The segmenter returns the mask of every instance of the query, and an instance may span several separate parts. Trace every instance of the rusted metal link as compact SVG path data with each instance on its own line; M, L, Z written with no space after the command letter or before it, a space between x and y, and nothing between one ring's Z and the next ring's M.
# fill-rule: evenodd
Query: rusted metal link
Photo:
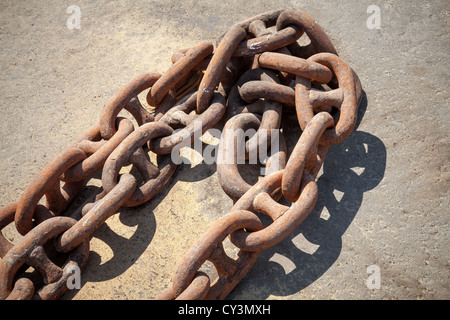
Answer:
M272 33L267 27L263 20L253 20L249 25L248 29L248 33L252 34L255 38L265 36L271 35Z
M154 108L154 121L157 121L169 110L174 107L178 100L177 97L177 92L175 88L173 88L169 90L169 91L166 95L161 102L162 103L156 107L158 108Z
M238 27L243 29L248 33L253 33L250 29L250 25L256 21L261 21L266 27L267 28L275 26L278 18L281 13L285 11L285 9L275 9L277 10L273 10L256 15L233 25L233 27ZM223 35L218 38L218 42L219 42L223 39L224 35Z
M315 115L305 128L300 137L290 156L283 174L282 185L282 192L284 197L289 201L293 202L297 200L300 194L300 186L305 168L308 161L317 149L319 140L326 129L334 126L334 121L332 116L326 112L322 112Z
M199 62L194 66L193 65L192 71L202 71L206 70L210 62L213 55L211 54L210 54L201 61ZM181 49L172 54L171 60L173 64L176 64L179 60L183 58L188 51L192 49L193 48L184 48L186 49Z
M280 81L274 71L266 69L260 68L255 69L251 69L242 74L242 75L236 82L231 89L229 93L227 102L227 106L229 110L228 113L230 117L237 114L235 109L240 107L246 104L246 101L243 100L241 96L241 87L250 81L254 81L258 80L261 82L277 84ZM256 100L257 98L253 99Z
M303 33L302 29L297 26L293 25L294 26L288 26L277 32L269 35L263 35L259 37L246 40L241 43L237 48L233 55L234 56L251 56L267 51L273 51L290 44L296 41Z
M18 202L14 202L2 208L0 208L0 258L2 258L13 246L13 244L8 241L3 235L1 231L8 225L13 222L14 222L14 218L15 214L18 204Z
M107 140L102 139L100 133L98 122L97 124L91 126L76 139L73 143L68 146L68 148L77 148L82 150L87 154L85 155L90 155L94 153L99 149L105 144Z
M165 123L175 129L184 127L195 119L198 116L191 113L196 110L197 95L197 91L190 93L190 95L184 99L178 102L178 103L154 120Z
M209 55L193 67L190 75L186 76L186 81L189 77L189 81L192 82L192 85L187 85L180 89L177 86L177 100L181 99L184 96L197 88L203 77L203 72L207 69L210 62L212 58L212 55ZM226 67L219 81L223 86L227 94L229 92L228 87L231 87L235 80L237 71L241 68L235 65L234 57L232 57ZM190 49L183 49L172 54L172 62L175 63L184 56L184 54Z
M141 126L142 124L150 122L154 120L154 118L151 112L150 112L146 109L144 107L141 103L137 95L135 95L127 102L124 108L126 110L131 114L136 121L138 126Z
M59 183L59 177L72 166L86 158L86 154L82 150L74 148L69 148L58 155L43 168L29 184L19 201L15 216L15 224L16 228L21 235L24 235L33 228L33 216L37 205L40 199L45 195L47 202L46 207L54 214L60 214L81 190L83 181L71 183L66 183L60 190Z
M278 16L285 10L273 10L255 16L238 23L237 23L232 27L236 27L244 29L251 39L252 34L255 38L266 35L269 36L273 33L267 28L275 26ZM246 55L239 57L235 56L230 59L240 58L241 64L238 69L248 69L249 65L244 66L242 63L246 64L250 63L254 60L252 55ZM249 44L246 40L240 43L241 50L246 51L253 49L248 48L252 43ZM223 40L224 35L218 38L218 43ZM266 40L267 45L267 39L262 39L263 41ZM252 67L256 69L256 66ZM234 55L237 53L233 53Z
M246 142L245 149L245 155L247 159L250 154L259 154L261 150L265 151L270 147L272 139L272 131L280 128L282 109L282 105L275 101L261 101L262 109L257 113L262 115L262 119L255 135ZM252 69L243 74L230 91L228 102L229 116L236 115L243 111L241 93L241 86L243 86L251 80L258 79L265 83L275 84L279 81L275 73L266 69L259 68ZM281 169L284 165L286 156L284 147L285 143L283 135L279 141L279 145L283 148L271 156L269 162L266 164L266 169L270 168L267 165L276 165L272 168L278 167L274 159L278 159ZM237 189L239 193L233 192L225 186L225 189L229 190L229 194L233 194L233 198L237 197L244 190L248 189L248 183L242 183L240 175L236 175L234 179L239 179L241 187ZM225 164L221 166L225 172L230 170L236 173L237 169L234 165ZM228 177L234 176L234 174L224 174ZM229 185L230 183L224 180L218 179Z
M32 232L27 233L14 247L10 249L0 262L0 299L3 300L8 298L30 298L32 290L34 293L34 286L31 281L23 280L19 282L13 283L15 275L21 266L25 264L32 266L41 273L44 278L45 286L35 293L34 298L45 300L56 299L62 295L67 289L67 281L72 271L74 266L83 269L87 261L89 250L89 242L87 239L70 254L62 268L59 267L49 260L42 247L49 241L74 225L76 220L66 217L54 217L43 222L34 228Z
M121 177L117 185L101 199L93 205L91 209L73 226L56 239L55 244L57 250L61 252L68 252L80 245L83 241L88 240L90 235L96 230L128 200L135 190L137 186L137 181L135 177L129 174L124 174Z
M107 194L118 184L119 171L135 152L139 148L152 139L172 134L173 129L167 125L161 122L151 122L141 126L127 137L111 154L106 161L102 173L102 180L103 188ZM127 207L133 207L141 204L151 199L156 193L160 191L169 180L176 168L176 166L171 159L169 155L158 159L162 167L159 171L159 175L147 181L142 185L137 188L133 194L123 205ZM138 166L139 169L145 166ZM140 174L145 176L145 172Z
M224 191L231 199L236 200L238 199L250 189L251 185L244 180L239 172L238 163L245 164L245 156L244 133L250 128L257 129L260 125L260 118L253 114L245 113L232 117L224 126L219 145L217 161L217 172L219 183ZM238 161L238 156L240 156L240 161Z
M126 109L131 99L146 89L150 88L162 75L158 73L145 73L134 78L127 84L122 87L108 102L101 112L99 124L100 124L100 131L102 138L108 140L116 133L115 123L117 116L122 109ZM149 122L153 120L153 116L144 109L140 109L143 113L147 113L148 120Z
M244 134L249 129L256 129L260 127L261 123L260 118L254 114L248 113L243 113L232 118L225 124L218 150L217 171L219 182L223 190L231 199L236 200L245 194L251 187L242 177L239 172L238 163L245 164L246 150L253 149L252 156L252 163L256 164L258 157L261 161L261 153L254 151L259 150L255 147L249 147L245 145ZM286 146L284 138L281 132L270 139L278 138L279 150L272 150L271 154L266 161L266 172L272 172L278 170L283 169L286 163Z
M214 52L214 47L210 42L205 41L186 52L183 56L156 81L147 95L147 101L150 105L154 106L158 105L170 89L176 85L179 80L185 78L198 63Z
M239 91L240 93L240 97L247 103L252 103L258 99L263 99L280 102L289 106L295 106L295 95L294 91L291 87L276 83L272 83L263 81L249 81L242 85Z
M192 93L188 100L182 105L174 107L159 120L175 127L181 125L185 127L169 136L152 140L150 143L150 149L157 154L162 155L171 153L176 146L192 143L196 136L200 136L220 121L226 111L224 92L216 91L211 104L206 111L199 115L189 115L190 112L195 110L197 98L197 92Z
M246 105L237 106L234 108L232 116L243 113L252 113L260 115L262 115L266 107L265 102L267 100L262 99L258 99L251 103Z
M314 18L302 10L296 9L291 9L282 12L277 19L276 26L277 30L281 30L287 27L287 26L296 25L304 31L310 39L311 43L304 47L300 47L295 41L294 46L288 46L293 55L303 58L307 58L316 53L321 52L329 52L337 55L337 52L334 46L324 31Z
M258 182L236 202L231 211L240 210L257 211L269 215L274 221L271 225L255 232L251 232L247 230L238 230L230 235L231 242L242 250L259 252L260 250L268 248L280 242L287 236L307 217L314 207L316 203L318 195L317 185L312 177L307 172L303 175L300 195L296 201L289 207L279 204L269 196L281 187L282 179L284 170L281 170L265 177ZM261 197L260 194L266 194L266 197Z
M216 47L206 40L194 47L180 50L172 55L172 66L164 73L142 73L120 88L102 109L99 123L89 128L72 144L48 163L29 184L18 201L0 208L0 299L56 299L65 292L74 268L84 269L88 258L90 236L121 207L134 207L149 201L167 184L177 167L173 158L179 150L225 118L225 124L217 152L217 175L223 190L235 203L230 212L213 223L184 255L178 264L171 286L156 298L161 299L223 299L241 280L253 265L261 251L275 245L287 237L312 212L318 197L318 188L315 180L331 145L340 143L350 135L356 124L358 106L363 93L361 83L355 72L337 55L337 51L324 31L310 15L298 9L268 11L235 24L220 38ZM296 112L302 133L288 160L286 143L281 126L283 106ZM81 190L86 179L102 169L102 188L79 207L68 217L60 217ZM264 167L263 177L252 186L241 176L238 164L258 164ZM12 244L1 232L12 222L22 237ZM231 257L225 251L223 242L226 237L238 248L237 257ZM209 260L218 272L215 279L200 269ZM31 281L25 271L30 265L44 281ZM132 121L117 116L124 109L129 112L139 127L135 129ZM298 40L305 32L312 43L303 47ZM272 218L272 223L264 227L260 218L260 213ZM67 259L62 266L53 262L55 254ZM150 109L146 110L139 97L148 89L145 96ZM132 163L132 173L123 173L122 167ZM289 206L278 202L283 195ZM290 86L295 78L295 90ZM45 204L39 203L45 195Z
M260 127L258 129L257 133L246 142L246 156L247 158L249 153L255 152L257 153L262 144L266 150L270 146L272 139L271 135L272 131L280 128L282 113L282 105L275 101L263 101L263 109L258 113L262 115ZM242 101L240 91L240 87L245 85L248 81L256 79L275 84L280 81L279 80L274 72L266 69L259 68L257 69L252 69L243 74L231 89L229 94L228 101L229 115L237 115L236 111L240 108Z
M35 289L33 282L30 279L26 278L20 278L14 283L14 287L11 293L7 296L6 300L31 300L33 297Z
M118 128L117 132L108 140L100 140L104 142L96 151L89 148L91 140L82 140L76 145L87 154L91 153L88 158L73 166L61 175L61 181L68 182L73 182L86 179L94 174L98 171L101 170L107 158L116 147L134 130L134 126L128 119L122 118L116 118L116 124ZM95 125L96 137L100 139L100 125Z
M239 88L240 97L245 102L250 104L253 103L259 99L265 99L279 102L290 107L295 107L295 90L288 86L280 84L257 81L248 81ZM309 90L309 101L313 108L314 112L326 111L330 112L332 107L340 108L344 98L342 88L339 88L331 90L318 89L311 86L307 83ZM355 84L357 103L358 106L361 100L362 92L361 86L359 79L355 79ZM233 115L243 111L243 106L237 106L232 109Z
M195 275L191 283L175 300L203 300L206 296L210 288L210 279L208 275L204 272L198 271Z
M261 123L255 135L251 137L246 143L246 147L245 152L247 159L249 154L259 154L263 150L260 148L266 149L270 147L273 138L271 133L276 132L278 135L281 122L282 112L282 105L275 101L266 100L264 103L264 107L262 115Z
M181 86L176 85L175 88L176 92L177 92L176 96L176 100L178 101L190 93L197 90L203 76L203 72L199 71L198 71L191 73L187 81Z
M333 71L338 81L339 87L342 91L342 102L340 109L339 119L334 128L328 129L322 136L319 142L321 144L331 145L339 143L348 137L353 130L356 124L358 108L356 86L357 82L354 77L354 72L343 60L334 54L326 53L319 53L307 59L325 65ZM311 80L298 76L297 75L295 87L295 100L298 119L302 130L305 130L306 126L312 119L314 115L314 106L309 97L311 90Z
M332 78L332 71L325 66L321 64L306 60L301 58L274 52L265 52L259 55L258 62L261 67L275 69L287 72L310 79L312 81L316 81L323 84L330 82Z
M203 113L207 108L209 106L215 90L233 53L241 41L246 38L247 34L241 27L231 27L218 46L207 68L200 84L197 99L197 114Z
M177 296L172 287L169 288L161 293L156 299L159 300L204 300L209 290L211 285L209 276L205 273L201 271L197 271L192 281L186 289L182 293Z
M283 71L279 71L278 74L279 79L281 84L289 86L294 78L294 74ZM278 49L274 51L274 52L285 55L292 56L292 55L290 51L287 47L282 47ZM257 65L257 67L261 67L259 63L259 56L261 55L256 55L253 63Z
M243 29L248 33L251 23L258 20L262 22L268 27L276 26L275 25L277 21L277 20L281 13L285 11L285 9L276 9L259 14L242 21L235 24L233 25L239 27Z
M253 103L259 99L264 99L279 102L289 107L295 107L295 90L288 86L280 84L257 81L247 81L240 89L240 95L243 100L248 103ZM309 92L309 100L314 112L326 111L328 112L332 111L331 107L335 107L339 109L342 104L343 98L343 93L340 88L326 91L313 88L311 88ZM237 108L235 113L239 110L244 110L241 108Z
M306 162L305 171L308 173L315 179L317 176L323 164L327 154L330 146L326 145L320 145L320 143L317 147L317 150L314 150L307 163Z
M255 262L259 252L257 251L249 252L242 250L239 251L237 259L233 259L226 255L221 242L230 234L234 231L244 228L250 232L261 230L262 224L259 218L253 213L246 211L234 211L217 220L211 226L185 254L178 265L173 281L171 290L177 298L191 284L197 272L206 260L212 261L218 272L218 277L212 284L205 298L209 300L216 299L222 299L234 288Z

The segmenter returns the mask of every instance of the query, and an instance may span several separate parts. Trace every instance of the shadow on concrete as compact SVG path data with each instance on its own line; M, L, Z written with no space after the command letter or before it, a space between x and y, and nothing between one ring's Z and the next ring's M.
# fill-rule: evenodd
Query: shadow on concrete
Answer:
M90 250L89 257L85 270L82 271L81 282L81 288L88 282L98 282L110 280L120 275L133 265L148 247L152 240L156 231L157 223L153 211L164 199L173 186L179 180L175 179L171 179L163 189L149 201L139 206L130 208L122 207L115 213L122 224L133 229L131 237L125 237L119 234L110 228L105 222L96 230L90 238L94 238L103 242L112 252L111 256L106 262L102 262L100 256L97 252ZM100 188L89 186L82 192L86 193L85 198L100 191ZM78 290L68 290L61 299L71 299L77 294ZM96 179L101 179L101 172L95 175ZM83 193L80 197L83 199Z
M349 138L340 144L331 147L324 164L322 173L317 181L319 192L317 204L306 220L291 234L281 242L273 247L262 251L256 263L242 281L228 297L228 299L265 299L271 295L284 296L297 293L315 281L331 267L338 257L342 248L342 236L358 212L363 200L363 193L374 188L383 179L386 163L386 149L382 141L369 133L357 130L367 107L367 100L364 93L360 106L357 126ZM146 249L154 236L157 226L153 211L166 196L177 181L197 181L205 179L215 173L215 166L202 163L191 168L178 168L171 180L152 200L135 208L122 208L118 210L120 222L135 229L131 237L126 238L119 235L104 224L94 233L94 237L106 243L114 255L102 265L100 255L91 251L87 266L82 278L82 286L87 282L99 282L117 277L131 267ZM297 125L286 129L290 140L295 142L288 142L292 149L301 133ZM249 182L254 183L251 179L256 169L254 167L242 176ZM72 292L68 291L63 298L68 300L75 295L76 291ZM267 226L270 222L266 216L260 215L261 219Z
M263 250L255 264L246 276L230 295L227 299L267 299L270 295L279 296L285 296L299 292L315 281L329 269L337 259L342 249L342 236L358 212L363 200L364 193L376 187L383 178L386 165L386 148L382 141L373 135L362 131L354 131L349 138L340 144L331 147L323 165L323 172L317 181L319 192L317 204L311 213L296 230L276 246ZM358 126L367 106L367 100L364 94L359 111Z

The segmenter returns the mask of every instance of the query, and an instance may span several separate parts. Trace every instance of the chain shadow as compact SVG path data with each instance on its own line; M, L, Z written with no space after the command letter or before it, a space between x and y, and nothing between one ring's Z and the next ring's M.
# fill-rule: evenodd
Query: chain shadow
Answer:
M125 207L119 208L114 215L118 215L118 218L124 229L133 229L127 234L133 234L129 237L124 236L123 230L119 234L106 223L103 223L90 237L90 242L94 237L96 241L101 241L106 248L107 261L102 261L102 257L96 252L90 249L88 262L81 275L81 288L87 283L92 283L106 281L115 278L128 270L145 251L151 242L157 229L157 222L155 218L154 211L167 195L177 182L182 181L190 182L204 180L215 173L215 166L202 163L191 168L190 159L180 156L182 162L175 171L173 175L166 185L150 200L138 206L129 208ZM66 215L72 215L85 202L89 202L89 198L100 192L102 188L93 186L86 186L71 206ZM69 300L74 298L79 290L68 290L61 299ZM102 172L100 171L91 178L101 180ZM133 168L131 173L138 177L140 176L137 170Z
M336 260L342 248L341 238L360 208L363 198L363 193L375 187L383 177L386 159L386 150L383 143L376 137L363 131L355 131L346 141L330 149L323 168L323 173L318 180L319 197L315 208L308 218L290 235L276 246L262 251L255 265L232 293L228 297L228 299L264 299L271 295L284 296L298 292L319 278ZM81 285L109 280L115 278L129 269L148 247L156 233L157 223L153 212L178 181L200 181L216 173L215 166L202 163L190 169L190 165L181 165L166 186L151 200L135 208L120 208L116 213L122 225L135 229L130 237L125 237L117 233L104 223L92 236L106 244L112 252L112 257L103 264L98 253L91 251L86 268L82 273ZM301 234L318 248L313 254L306 253L295 246L297 237ZM283 261L276 262L273 258L282 256L290 261L290 266L294 265L293 270L286 272ZM366 109L367 103L364 96L359 111L357 127ZM76 295L77 290L69 290L62 299L71 299ZM326 220L320 217L325 207L331 216ZM359 175L352 171L353 167L365 168ZM339 201L334 194L335 189L344 194ZM101 180L101 173L97 173L97 178ZM291 139L299 138L292 135Z
M92 283L106 281L114 278L122 274L132 266L148 247L154 237L157 227L157 222L155 218L154 211L167 195L177 181L176 177L177 171L175 171L174 175L164 188L150 200L136 207L129 208L125 207L119 208L114 215L118 215L118 219L125 229L129 228L131 232L121 230L120 234L111 228L107 223L103 223L90 237L90 241L94 238L101 241L109 248L110 256L106 262L102 261L102 257L97 252L90 250L88 262L81 275L81 288L87 283ZM69 300L76 296L79 290L68 290L62 298ZM93 190L96 188L90 187L85 190L90 196L101 189ZM96 174L96 177L101 179L101 172Z
M323 275L336 261L342 249L342 237L361 207L364 193L376 187L383 180L386 164L386 148L384 144L378 137L363 131L354 131L347 140L335 146L331 147L323 165L323 172L317 181L319 192L318 200L314 209L298 228L281 242L275 246L262 251L256 263L234 291L229 295L228 299L267 299L270 295L279 296L285 296L297 293L311 284ZM368 104L365 95L359 114L358 126Z

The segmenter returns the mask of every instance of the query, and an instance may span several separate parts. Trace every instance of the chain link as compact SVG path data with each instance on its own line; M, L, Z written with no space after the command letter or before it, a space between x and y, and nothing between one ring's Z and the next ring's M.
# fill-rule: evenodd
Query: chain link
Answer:
M0 299L58 299L67 289L67 281L74 266L83 269L88 259L90 236L121 207L134 207L149 201L166 185L177 168L171 156L222 120L226 120L218 149L217 173L219 182L226 194L236 202L230 212L213 223L179 261L171 286L159 295L157 299L223 299L238 284L255 262L260 252L281 242L308 216L315 206L319 191L315 180L330 147L345 140L354 129L362 90L357 74L338 56L335 48L323 30L311 16L298 9L270 11L233 25L220 39L216 48L207 40L192 48L181 49L172 55L172 66L164 74L146 73L139 75L118 90L102 110L99 122L87 130L76 141L47 164L28 185L19 200L0 209L0 231L12 222L22 237L16 244L10 243L0 232ZM93 201L79 208L77 220L64 216L68 206L82 190L85 181L101 170L102 190ZM302 133L289 157L283 133L282 118L283 109L294 109ZM255 157L266 167L265 176L252 186L243 179L237 166L242 163L255 163ZM44 285L38 288L31 280L21 275L24 265L32 266L43 278ZM58 256L66 254L66 262L60 268L43 248L49 242ZM222 243L227 237L240 250L235 258L228 256ZM200 269L207 259L215 266L218 277L214 279ZM122 167L130 162L141 175L141 180L130 173L120 174ZM117 116L123 109L127 110L139 125L136 129L130 120ZM258 214L268 215L273 222L264 228ZM150 109L144 107L137 96L145 91ZM297 40L305 33L311 44L302 47ZM253 129L252 136L236 135L236 131ZM149 160L148 152L157 154L157 166ZM281 197L290 202L290 206L278 202ZM39 203L45 195L45 204ZM269 151L271 156L261 157Z

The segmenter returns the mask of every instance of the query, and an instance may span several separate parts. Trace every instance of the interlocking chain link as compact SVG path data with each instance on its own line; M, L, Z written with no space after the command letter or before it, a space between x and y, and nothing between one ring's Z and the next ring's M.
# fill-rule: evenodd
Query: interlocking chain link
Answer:
M343 141L350 135L356 124L358 107L362 89L357 74L338 56L335 48L323 30L311 16L298 9L270 11L233 25L219 40L217 47L205 40L193 48L181 49L172 56L172 66L163 74L149 72L139 75L119 89L102 110L99 123L94 125L44 167L30 183L18 200L0 209L0 231L12 222L23 237L13 245L0 232L0 299L58 299L67 289L67 283L74 267L85 268L89 253L89 237L112 215L121 207L135 207L151 200L169 181L177 167L172 158L172 154L217 124L222 118L226 119L219 145L217 166L218 180L224 191L235 203L230 212L213 223L180 260L171 284L157 299L223 299L231 292L255 262L261 250L274 246L288 236L313 210L319 194L316 178L330 147ZM103 190L93 200L79 208L80 217L65 217L67 208L83 188L85 181L101 170ZM282 113L294 108L302 133L289 157L282 127ZM252 186L241 177L237 164L254 162L255 159L265 166L265 176ZM39 287L29 279L22 276L23 266L31 266L40 273L44 284ZM228 256L222 243L227 237L239 250L235 258ZM214 279L200 269L207 259L215 266L218 277ZM53 248L57 255L65 255L66 261L61 268L43 246ZM138 170L141 179L130 173L121 173L121 168L129 163ZM117 116L123 110L127 110L137 122L137 129L130 120ZM268 215L273 222L264 228L258 214ZM150 109L143 106L137 96L147 90L146 99ZM311 40L307 46L301 46L297 40L304 34ZM237 131L245 132L251 129L255 133L250 136L236 135ZM155 164L148 159L149 150L157 155ZM281 197L290 202L290 206L278 202Z

